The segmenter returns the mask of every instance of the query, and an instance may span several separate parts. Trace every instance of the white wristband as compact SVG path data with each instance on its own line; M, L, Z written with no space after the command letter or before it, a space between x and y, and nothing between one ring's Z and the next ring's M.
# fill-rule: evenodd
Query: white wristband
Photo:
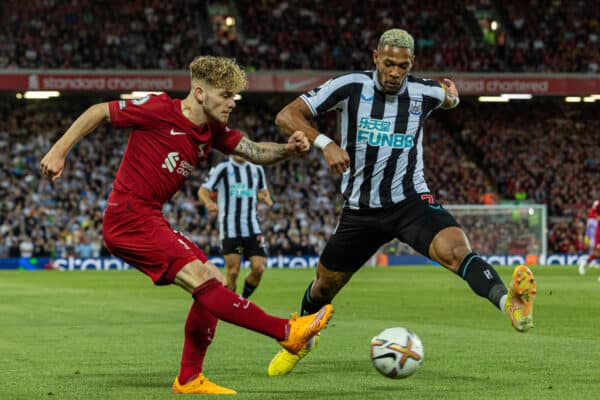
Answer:
M315 139L313 143L314 146L322 150L330 143L333 141L332 139L323 134L319 134Z
M447 97L452 101L450 108L454 108L458 106L460 102L460 98L457 96L452 96L448 95Z

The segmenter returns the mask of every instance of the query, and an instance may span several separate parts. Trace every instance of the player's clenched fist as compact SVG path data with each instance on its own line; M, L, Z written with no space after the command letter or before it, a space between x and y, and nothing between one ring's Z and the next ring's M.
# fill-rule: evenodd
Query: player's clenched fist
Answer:
M295 131L289 138L288 142L286 146L286 149L289 154L293 156L300 156L307 153L310 149L310 143L308 139L303 131Z
M323 150L324 156L329 166L331 171L336 174L342 174L349 168L350 164L350 159L348 153L334 142L330 142Z
M51 149L44 157L41 162L41 171L42 175L50 178L54 180L58 179L61 175L64 168L65 160L66 156L60 155Z

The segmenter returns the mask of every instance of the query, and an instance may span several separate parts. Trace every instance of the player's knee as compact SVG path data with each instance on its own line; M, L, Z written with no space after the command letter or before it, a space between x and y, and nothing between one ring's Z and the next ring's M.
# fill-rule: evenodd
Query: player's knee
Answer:
M447 228L436 235L430 247L430 256L445 267L453 271L457 271L464 257L471 252L471 249L467 238L463 231L459 228L454 227L450 228Z
M251 265L251 273L259 278L262 276L265 270L265 266L264 263L255 263Z
M237 279L239 275L239 269L235 269L231 268L233 269L227 269L227 275L229 279L234 281L237 280Z

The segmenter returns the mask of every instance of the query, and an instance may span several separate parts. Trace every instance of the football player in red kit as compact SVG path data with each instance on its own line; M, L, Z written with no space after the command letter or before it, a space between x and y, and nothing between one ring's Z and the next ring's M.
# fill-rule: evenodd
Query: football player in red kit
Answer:
M235 107L234 96L247 87L247 77L234 60L220 57L201 56L190 62L191 90L185 99L172 99L166 94L149 96L138 100L117 101L95 104L79 116L41 161L42 174L54 180L61 176L67 156L73 145L101 124L110 121L115 127L132 128L128 144L117 172L104 215L103 226L104 240L109 251L150 277L156 285L176 284L192 294L194 300L185 324L185 336L180 371L173 384L172 390L177 393L230 394L236 391L212 383L202 375L203 360L214 335L218 318L277 339L282 347L296 354L310 339L325 327L332 313L332 305L326 305L316 313L305 317L278 318L265 313L262 309L223 286L224 278L218 269L208 261L206 255L181 233L173 230L162 214L162 207L181 187L193 168L213 147L223 153L239 155L257 164L269 164L306 153L311 145L302 130L295 132L286 144L253 142L237 131L226 126L230 114Z
M600 258L600 230L599 226L600 222L600 200L596 200L593 204L588 213L587 224L585 234L585 239L589 249L589 254L581 257L579 261L579 266L578 270L580 275L585 275L588 265L594 260Z

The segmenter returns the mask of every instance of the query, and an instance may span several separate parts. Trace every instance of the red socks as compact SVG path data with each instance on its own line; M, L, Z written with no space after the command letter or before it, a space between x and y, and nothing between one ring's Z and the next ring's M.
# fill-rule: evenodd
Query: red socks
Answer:
M248 300L241 297L223 286L218 280L213 278L207 281L193 291L193 296L197 303L217 318L231 323L272 337L280 341L286 339L286 332L288 324L288 319L284 319L272 316L266 313L259 307Z
M185 324L185 336L179 376L179 383L184 384L191 378L199 375L202 370L204 358L208 347L214 336L216 327L218 320L203 307L196 302L193 302Z

